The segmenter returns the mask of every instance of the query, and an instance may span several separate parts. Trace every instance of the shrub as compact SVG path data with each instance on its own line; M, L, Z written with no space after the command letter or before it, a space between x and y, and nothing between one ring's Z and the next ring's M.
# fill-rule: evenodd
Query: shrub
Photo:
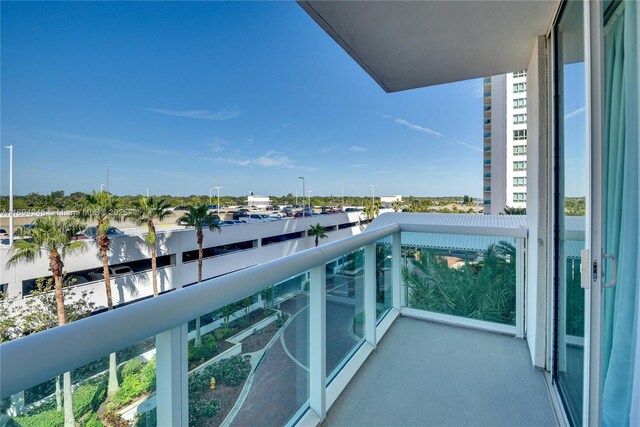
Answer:
M108 410L103 416L103 420L106 425L110 427L129 427L129 423L113 410Z
M120 377L121 375L121 380L125 377L135 373L139 372L142 368L143 363L142 360L136 358L128 361L124 364L121 370Z
M220 403L218 400L214 400L207 402L197 399L189 399L189 425L198 425L198 420L202 417L211 418L218 414L220 407Z
M89 415L84 422L85 423L82 423L83 427L104 427L102 423L96 413L94 412Z
M100 379L88 381L77 387L73 394L73 409L75 417L79 419L87 413L96 412L106 396L106 391L107 385L104 377L100 378Z
M155 389L156 365L155 359L152 359L142 367L142 369L138 372L133 372L125 376L123 374L123 379L120 388L113 397L113 408L124 406L140 396Z
M188 345L188 357L190 368L196 366L202 362L208 360L216 354L218 350L218 343L215 334L211 334L203 337L202 345L198 347L195 346L195 342L190 341Z
M233 334L233 330L231 328L227 327L222 327L218 329L217 329L214 334L217 340L223 340L229 337Z
M62 427L64 424L64 412L53 409L45 411L36 414L27 416L15 417L14 420L17 424L23 427Z
M213 377L227 385L233 387L240 385L247 377L251 368L248 359L241 356L235 356L231 358L224 359L210 365L204 369L204 376L207 380Z

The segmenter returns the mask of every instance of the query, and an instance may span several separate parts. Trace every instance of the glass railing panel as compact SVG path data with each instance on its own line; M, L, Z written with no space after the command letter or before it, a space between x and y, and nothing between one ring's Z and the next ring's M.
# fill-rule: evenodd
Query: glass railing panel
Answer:
M19 426L62 426L69 420L77 425L83 426L132 425L155 426L156 360L155 338L150 338L115 353L114 371L110 371L110 354L67 373L62 373L54 378L16 394L0 402L0 422L6 413ZM68 395L70 406L65 405ZM113 393L108 391L114 385ZM9 423L5 425L16 425Z
M364 340L364 296L365 252L364 248L359 248L327 263L326 267L326 370L329 380L333 378L350 356L352 351Z
M408 307L433 312L503 324L515 325L516 313L516 240L510 237L402 232L402 279Z
M189 424L193 426L205 426L285 425L309 399L309 317L308 303L309 273L305 272L278 284L266 287L260 292L228 305L205 316L208 320L201 322L199 335L194 323L193 330L189 332L188 349L188 366Z
M393 307L392 267L392 240L390 236L389 238L378 241L375 246L376 250L376 320L382 319L389 309Z

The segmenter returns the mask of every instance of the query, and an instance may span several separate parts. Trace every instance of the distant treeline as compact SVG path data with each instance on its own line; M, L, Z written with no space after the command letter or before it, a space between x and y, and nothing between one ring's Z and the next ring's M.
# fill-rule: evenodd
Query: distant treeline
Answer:
M14 210L71 210L76 209L81 205L86 193L78 192L67 194L63 191L54 191L48 194L31 193L24 195L14 196ZM472 205L476 202L469 196L451 197L423 197L405 196L401 205L402 209L406 211L425 211L434 206L443 206L451 204ZM312 206L363 206L366 200L370 200L369 196L338 196L313 196L311 200ZM163 195L153 195L166 199L169 204L173 206L199 204L209 204L210 200L208 195L193 195L185 196ZM247 204L247 196L221 196L220 201L221 206L241 206ZM273 205L296 205L296 197L290 193L282 196L269 196ZM119 195L120 203L122 208L129 208L133 206L133 201L143 195ZM8 196L0 196L0 211L8 211ZM217 204L217 198L214 194L210 204ZM304 204L302 197L298 197L298 205Z

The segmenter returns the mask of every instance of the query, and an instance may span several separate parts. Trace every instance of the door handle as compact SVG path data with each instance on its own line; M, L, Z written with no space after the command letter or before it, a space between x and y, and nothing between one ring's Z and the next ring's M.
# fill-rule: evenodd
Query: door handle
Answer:
M611 288L616 286L617 280L617 269L618 261L616 255L606 253L602 255L603 259L611 259L612 263L612 271L610 280L607 282L603 282L601 286L605 288ZM604 268L602 272L604 273ZM604 266L604 261L603 264Z

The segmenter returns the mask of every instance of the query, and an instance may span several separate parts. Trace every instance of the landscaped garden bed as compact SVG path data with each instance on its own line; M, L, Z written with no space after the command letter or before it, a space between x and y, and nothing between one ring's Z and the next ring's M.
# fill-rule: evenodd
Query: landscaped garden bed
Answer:
M202 336L202 346L197 347L194 340L189 341L188 349L189 371L197 367L227 350L234 345L226 340L274 314L274 310L261 308L245 315L231 322L226 322L223 326L208 333Z

